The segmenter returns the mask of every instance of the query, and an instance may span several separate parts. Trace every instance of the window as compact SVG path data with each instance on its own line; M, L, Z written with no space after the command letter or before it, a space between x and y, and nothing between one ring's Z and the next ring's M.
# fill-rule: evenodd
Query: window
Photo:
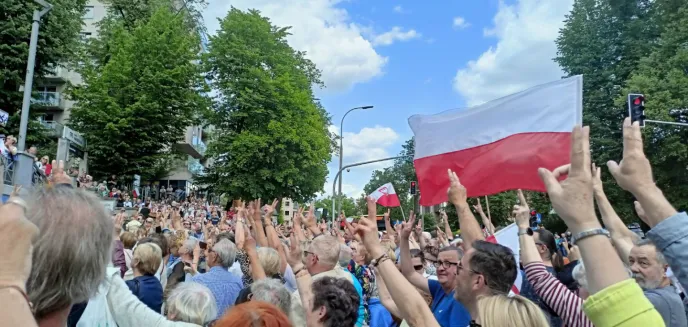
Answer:
M284 214L285 217L290 217L290 212L289 211L285 211Z
M81 40L84 42L86 42L92 35L92 33L90 32L81 32L80 35Z
M289 207L290 206L290 202L289 201L285 201L284 204L285 207Z
M84 16L83 14L83 19L93 19L94 17L94 6L86 6L85 9Z

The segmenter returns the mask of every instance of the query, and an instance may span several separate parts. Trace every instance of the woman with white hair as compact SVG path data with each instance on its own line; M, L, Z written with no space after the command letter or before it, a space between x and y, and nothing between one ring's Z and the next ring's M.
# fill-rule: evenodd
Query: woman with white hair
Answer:
M218 314L216 302L210 290L205 286L198 283L189 282L179 284L170 294L166 302L168 319L175 321L181 321L195 324L203 326L214 320Z

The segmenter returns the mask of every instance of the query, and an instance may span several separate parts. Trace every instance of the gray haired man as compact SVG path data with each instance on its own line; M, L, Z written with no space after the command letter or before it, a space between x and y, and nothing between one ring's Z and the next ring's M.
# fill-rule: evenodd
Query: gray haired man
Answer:
M633 277L643 290L645 295L650 301L663 318L666 326L688 326L683 303L667 275L668 264L663 255L650 240L646 239L637 242L630 252L629 257L629 263Z

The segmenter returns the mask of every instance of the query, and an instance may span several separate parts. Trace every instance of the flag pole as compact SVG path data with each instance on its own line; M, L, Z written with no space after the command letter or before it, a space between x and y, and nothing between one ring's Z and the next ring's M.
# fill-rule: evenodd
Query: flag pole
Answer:
M403 209L404 208L400 205L399 207L402 214L402 216L404 220L405 222L406 220L406 219Z
M488 218L491 222L491 216L490 212L488 196L485 196L486 205L488 217Z

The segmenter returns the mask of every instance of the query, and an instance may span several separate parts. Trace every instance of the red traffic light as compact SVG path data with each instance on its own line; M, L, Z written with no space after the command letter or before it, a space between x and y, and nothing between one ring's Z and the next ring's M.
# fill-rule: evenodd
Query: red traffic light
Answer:
M415 187L416 186L416 182L411 182L411 187Z
M644 97L640 96L642 97L637 97L634 101L634 105L641 105L644 100Z

